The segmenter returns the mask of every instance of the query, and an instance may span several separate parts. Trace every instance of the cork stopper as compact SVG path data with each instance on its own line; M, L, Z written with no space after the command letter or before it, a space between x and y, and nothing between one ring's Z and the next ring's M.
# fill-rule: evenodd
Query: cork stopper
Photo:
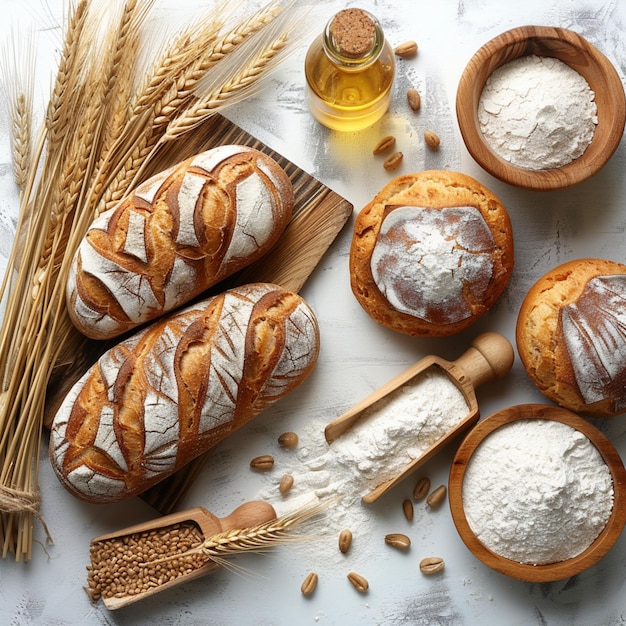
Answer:
M339 11L332 20L329 26L329 32L338 53L347 58L361 58L370 52L375 44L376 30L375 25L371 17L366 11L356 8L350 8Z

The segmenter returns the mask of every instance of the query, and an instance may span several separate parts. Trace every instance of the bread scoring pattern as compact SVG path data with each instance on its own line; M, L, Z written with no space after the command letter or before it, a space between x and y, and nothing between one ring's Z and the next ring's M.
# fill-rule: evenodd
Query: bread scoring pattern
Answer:
M51 430L50 455L53 467L64 485L80 499L97 502L120 501L143 491L207 450L300 384L314 368L319 350L319 329L313 312L301 297L273 285L258 283L232 289L155 323L111 348L73 387L54 418Z
M621 412L626 410L626 321L626 275L615 275L611 276L597 276L590 279L578 299L560 310L560 325L578 388L585 403L591 404L609 399L613 400L612 412Z
M98 217L88 230L75 255L66 289L66 295L70 316L78 329L90 338L103 339L114 337L186 303L204 291L265 254L276 242L291 218L293 207L293 191L288 176L272 158L255 149L243 146L221 146L195 156L149 179L118 205Z

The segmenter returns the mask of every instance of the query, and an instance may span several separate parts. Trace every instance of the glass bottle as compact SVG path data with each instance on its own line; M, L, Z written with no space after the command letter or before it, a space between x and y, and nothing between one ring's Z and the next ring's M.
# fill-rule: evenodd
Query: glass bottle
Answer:
M391 100L391 89L395 72L394 53L386 39L379 21L369 13L361 9L349 8L338 12L327 24L323 33L312 42L305 59L305 73L307 84L307 103L314 117L325 126L336 130L351 131L363 129L373 124L387 111Z

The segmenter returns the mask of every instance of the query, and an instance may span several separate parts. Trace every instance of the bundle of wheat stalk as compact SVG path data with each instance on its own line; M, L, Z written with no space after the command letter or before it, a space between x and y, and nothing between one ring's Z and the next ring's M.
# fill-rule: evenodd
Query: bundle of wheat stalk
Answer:
M76 344L76 334L65 310L64 287L72 254L95 216L116 203L149 172L169 166L189 132L218 112L249 95L261 79L288 53L295 28L301 24L291 3L272 2L248 13L227 0L218 3L210 12L173 35L154 55L148 53L148 44L159 38L149 20L155 0L78 0L68 7L64 20L64 39L56 75L41 131L32 145L29 133L34 124L32 116L32 84L17 84L19 76L33 76L20 55L16 67L3 66L13 124L13 150L17 183L20 187L20 204L16 238L1 291L6 307L0 330L0 546L3 558L12 553L17 561L31 559L35 518L41 521L38 467L47 385L56 360Z

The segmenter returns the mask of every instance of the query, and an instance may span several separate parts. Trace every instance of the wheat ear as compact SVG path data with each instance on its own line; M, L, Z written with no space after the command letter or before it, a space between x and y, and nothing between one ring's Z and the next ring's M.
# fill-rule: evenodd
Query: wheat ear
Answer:
M122 9L118 21L117 27L110 36L108 44L110 51L108 55L110 62L104 73L108 76L105 94L112 94L107 104L108 116L102 142L102 149L105 154L110 147L121 134L129 117L130 107L134 95L134 72L138 62L138 53L140 49L140 35L143 24L155 0L127 0Z
M254 15L223 36L212 46L192 63L181 76L172 89L159 104L159 109L154 119L154 124L157 128L168 124L174 114L182 109L186 104L196 99L195 90L198 84L207 74L210 70L250 37L272 22L279 13L276 1L262 8Z
M22 36L13 33L10 38L11 46L7 43L2 51L0 69L0 82L4 87L7 96L10 119L10 135L14 180L22 193L27 182L32 153L33 101L35 66L33 39L33 34L30 30Z
M274 40L257 55L248 62L230 81L200 98L181 115L169 124L164 135L158 143L162 145L176 139L197 127L209 117L227 106L236 103L244 91L249 96L249 88L267 73L272 62L287 45L288 35L284 33Z
M304 540L305 536L295 530L300 531L333 504L338 498L330 498L326 500L316 500L293 511L277 518L253 527L234 529L213 535L203 541L200 545L181 554L175 554L150 561L150 565L155 565L193 555L201 555L220 565L225 565L225 557L237 555L246 552L260 553L278 545Z
M261 552L276 545L303 540L303 534L294 534L294 530L300 530L327 509L334 502L333 498L325 501L318 501L281 516L276 519L250 528L236 529L217 534L206 539L198 548L194 548L190 553L201 553L211 558L220 558L245 552Z
M81 34L85 25L87 14L88 0L81 0L68 17L63 47L58 66L55 81L51 93L46 113L46 124L48 135L49 150L54 148L65 134L67 121L68 107L66 103L72 96L72 89L76 82L76 77L80 64Z

